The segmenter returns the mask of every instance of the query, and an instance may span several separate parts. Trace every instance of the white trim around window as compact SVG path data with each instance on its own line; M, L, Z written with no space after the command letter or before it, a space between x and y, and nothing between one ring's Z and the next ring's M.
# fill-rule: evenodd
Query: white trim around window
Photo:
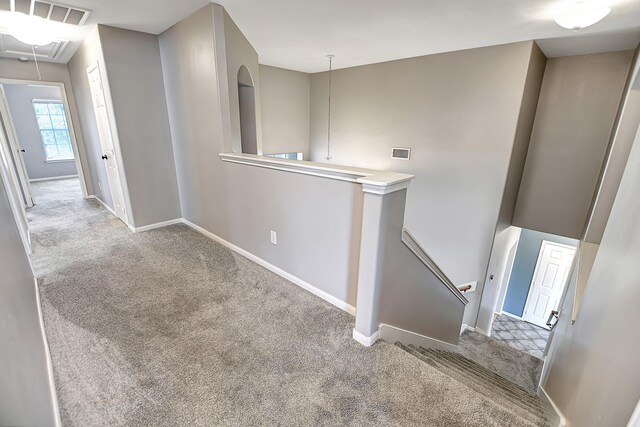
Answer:
M45 163L75 162L75 158L69 125L65 106L63 100L32 99L33 108L40 134L41 144L44 151ZM55 147L56 155L49 153Z

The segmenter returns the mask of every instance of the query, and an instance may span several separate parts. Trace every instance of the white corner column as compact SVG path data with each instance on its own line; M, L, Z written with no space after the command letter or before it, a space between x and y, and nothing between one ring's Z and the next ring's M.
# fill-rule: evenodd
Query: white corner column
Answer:
M364 192L364 197L357 293L355 327L353 331L353 338L364 346L371 346L378 340L379 332L378 311L380 291L382 283L382 270L384 251L384 243L387 233L387 224L385 217L386 205L391 202L389 195L398 191L406 191L414 177L413 175L394 173L383 173L358 179Z

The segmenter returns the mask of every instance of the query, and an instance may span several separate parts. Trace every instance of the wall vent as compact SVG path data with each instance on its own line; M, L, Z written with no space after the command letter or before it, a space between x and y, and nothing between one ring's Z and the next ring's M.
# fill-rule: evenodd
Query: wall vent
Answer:
M392 148L392 158L396 159L409 160L410 158L411 149L409 148Z
M83 25L89 16L91 12L88 10L66 5L37 0L0 0L0 11L19 12L36 16L53 21L78 26Z

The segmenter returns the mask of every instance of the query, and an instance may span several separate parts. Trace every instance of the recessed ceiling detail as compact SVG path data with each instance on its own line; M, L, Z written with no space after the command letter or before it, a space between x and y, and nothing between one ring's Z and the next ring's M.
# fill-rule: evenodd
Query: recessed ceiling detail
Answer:
M22 13L36 16L56 22L74 25L82 26L89 16L91 11L61 4L48 2L37 0L0 0L0 10L5 11Z
M75 26L79 27L83 25L91 13L89 10L65 5L37 0L0 0L0 12L16 12L34 16L53 22ZM65 49L69 44L69 40L64 37L58 37L54 42L41 46L32 46L17 39L8 28L0 28L0 56L14 58L26 57L32 59L34 55L40 60L56 61L60 59Z
M0 33L0 56L12 57L13 58L27 57L32 60L33 58L32 46L24 43L20 41L8 34L4 34ZM35 46L33 47L36 57L40 60L54 60L58 59L69 42L65 40L59 40L44 46Z

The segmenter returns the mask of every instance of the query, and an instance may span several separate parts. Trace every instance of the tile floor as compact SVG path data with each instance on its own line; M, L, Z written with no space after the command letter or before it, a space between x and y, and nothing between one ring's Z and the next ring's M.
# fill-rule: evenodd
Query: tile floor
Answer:
M492 329L491 337L503 342L514 348L528 353L534 356L542 359L543 354L550 331L532 324L503 315L501 315L494 321Z

